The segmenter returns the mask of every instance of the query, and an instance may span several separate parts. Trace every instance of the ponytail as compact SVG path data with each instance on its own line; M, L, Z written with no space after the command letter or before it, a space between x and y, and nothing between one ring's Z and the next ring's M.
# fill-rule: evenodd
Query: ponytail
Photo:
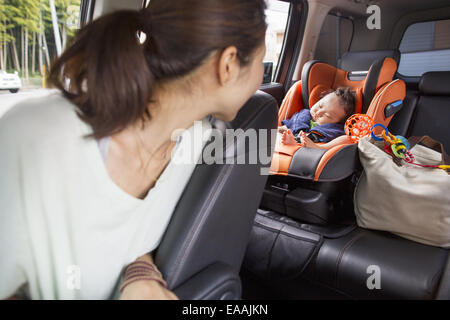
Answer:
M94 21L79 31L70 47L53 63L49 76L49 82L62 91L66 97L78 106L80 118L93 128L92 137L99 139L120 131L143 116L149 117L147 106L150 101L154 84L154 79L147 63L143 47L138 40L138 31L145 29L145 24L149 16L137 11L121 10L104 16ZM70 79L68 87L64 84L66 79Z

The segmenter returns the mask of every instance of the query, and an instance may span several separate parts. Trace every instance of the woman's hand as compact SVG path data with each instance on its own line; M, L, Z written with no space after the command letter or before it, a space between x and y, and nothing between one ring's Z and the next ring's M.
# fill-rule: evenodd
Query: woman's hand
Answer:
M159 282L155 280L139 280L129 284L124 288L120 297L121 300L178 300L175 294L166 288ZM150 253L148 253L138 258L136 261L144 261L149 263L154 264L153 259Z

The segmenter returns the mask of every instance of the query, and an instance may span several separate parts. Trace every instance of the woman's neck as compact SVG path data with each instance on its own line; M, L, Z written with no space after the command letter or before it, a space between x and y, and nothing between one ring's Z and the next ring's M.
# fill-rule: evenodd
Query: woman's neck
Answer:
M112 137L117 142L128 152L136 153L137 149L144 149L145 153L159 156L164 155L173 140L172 134L177 130L182 129L186 129L193 125L194 121L203 119L207 114L205 106L208 102L197 99L192 94L180 95L171 94L164 90L163 92L155 95L154 102L150 103L148 107L151 118L143 123L142 120L137 121L134 125L130 126Z

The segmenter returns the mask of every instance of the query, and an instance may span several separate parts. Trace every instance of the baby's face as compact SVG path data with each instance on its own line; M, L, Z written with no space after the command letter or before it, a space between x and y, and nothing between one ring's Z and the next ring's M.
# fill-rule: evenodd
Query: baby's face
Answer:
M322 125L328 123L339 123L345 116L345 111L338 98L335 93L330 93L321 99L315 104L311 107L310 112L312 118L317 124Z

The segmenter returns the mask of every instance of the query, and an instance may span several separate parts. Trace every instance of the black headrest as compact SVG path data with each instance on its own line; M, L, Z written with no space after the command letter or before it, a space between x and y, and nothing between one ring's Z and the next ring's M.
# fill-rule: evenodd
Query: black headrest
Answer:
M338 64L338 68L348 71L368 71L373 62L379 59L387 57L393 58L399 66L400 54L399 50L374 50L372 51L358 51L346 52L340 59Z
M441 72L427 72L423 74L419 83L419 90L422 94L429 95L450 95L450 71L443 71Z

